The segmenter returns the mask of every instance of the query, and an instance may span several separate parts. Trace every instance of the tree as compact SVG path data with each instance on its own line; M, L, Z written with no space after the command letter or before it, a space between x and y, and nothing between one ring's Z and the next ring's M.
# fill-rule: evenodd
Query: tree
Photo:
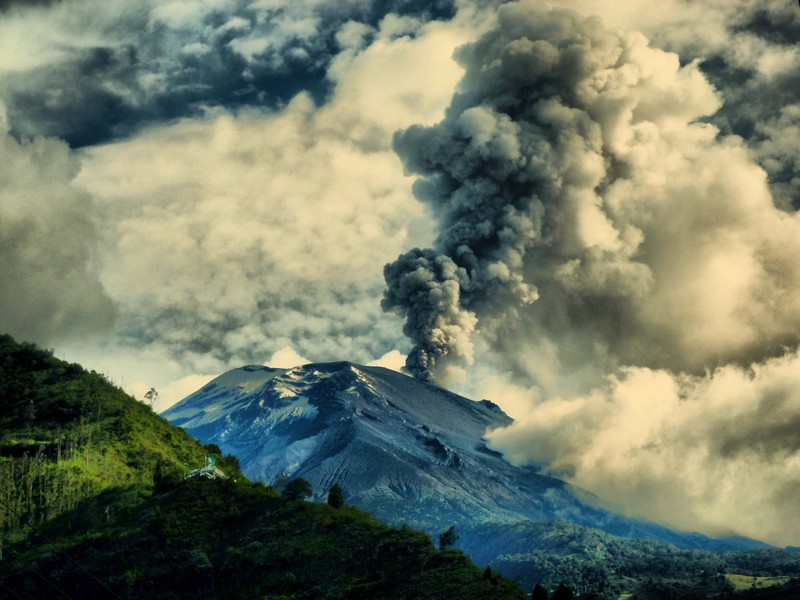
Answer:
M312 495L312 489L308 481L302 478L297 478L287 483L282 492L282 497L288 501L295 501L302 500Z
M446 531L440 534L439 539L439 546L440 550L444 550L446 548L451 547L455 545L459 538L455 531L455 526L451 525Z
M145 399L148 403L151 408L154 408L154 404L159 400L159 394L155 388L151 387L144 396Z
M534 586L531 598L533 600L548 600L548 594L546 589L539 583Z
M573 591L562 582L553 594L552 600L573 600Z
M203 446L203 447L207 453L219 457L223 457L222 451L217 444L210 443Z
M153 479L154 487L157 492L162 492L167 491L175 487L182 479L179 467L172 463L166 461L162 459L158 459L155 466L153 474Z
M329 490L328 494L327 503L332 507L336 509L341 508L344 504L344 500L342 488L338 484L334 484Z
M235 479L242 476L240 463L238 458L233 455L222 455L217 462L220 469L229 477Z

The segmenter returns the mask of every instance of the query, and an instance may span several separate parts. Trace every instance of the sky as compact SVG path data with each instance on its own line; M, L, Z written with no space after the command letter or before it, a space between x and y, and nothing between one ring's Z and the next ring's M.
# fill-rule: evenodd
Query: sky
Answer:
M399 369L477 399L492 398L517 421L489 434L490 443L516 464L533 464L595 493L603 503L625 514L711 535L745 535L780 545L800 544L800 242L800 7L790 0L664 0L656 9L646 0L438 0L141 0L5 0L0 12L0 329L100 372L139 398L155 386L161 411L226 370L250 363L284 367L311 361L347 360Z

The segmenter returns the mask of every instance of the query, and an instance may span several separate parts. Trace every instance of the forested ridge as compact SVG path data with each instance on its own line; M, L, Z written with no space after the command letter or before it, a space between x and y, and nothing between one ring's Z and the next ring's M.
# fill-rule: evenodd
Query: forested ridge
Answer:
M26 343L17 343L9 336L0 337L0 530L10 540L25 534L32 525L46 521L74 508L80 501L109 487L136 484L151 485L156 472L180 472L185 464L201 464L206 450L195 440L157 415L147 406L134 400L100 374L55 358L51 352Z
M701 598L726 598L750 589L757 594L772 586L776 593L781 586L795 590L800 586L800 552L775 548L741 551L718 552L696 549L682 549L654 539L620 537L565 521L549 522L526 521L513 524L487 523L464 531L465 550L481 565L486 558L481 545L503 544L505 553L491 562L492 567L523 584L525 590L539 581L551 589L563 581L576 591L588 594L602 590L603 596L611 599L628 593L639 599Z

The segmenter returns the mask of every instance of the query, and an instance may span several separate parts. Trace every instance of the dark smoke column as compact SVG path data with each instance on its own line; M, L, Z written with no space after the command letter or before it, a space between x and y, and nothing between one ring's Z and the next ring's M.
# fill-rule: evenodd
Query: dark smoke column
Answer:
M696 238L693 224L676 217L716 201L716 191L682 178L697 159L682 161L701 142L710 144L712 130L695 121L719 108L720 101L695 64L681 65L677 56L651 47L642 34L606 29L599 19L564 10L544 10L531 0L500 6L495 27L455 54L466 71L442 121L431 127L413 126L396 134L393 145L409 174L418 175L413 194L432 208L439 230L432 249L410 251L386 268L385 308L406 317L405 332L415 345L407 367L421 378L436 378L452 359L471 359L471 334L479 327L483 341L520 373L534 373L523 354L542 356L555 371L591 364L604 373L618 363L700 370L724 352L711 334L701 350L696 342L697 323L692 324L694 290L703 284L691 281L684 285L685 273L673 267L676 247L687 249ZM697 246L682 259L702 270L715 255L716 249ZM447 292L428 299L423 294L446 284ZM694 193L698 199L687 206L686 199Z
M535 301L540 294L534 282L531 254L535 251L544 271L566 241L558 230L570 226L581 203L599 204L594 191L606 174L600 127L586 111L578 109L581 83L597 68L597 56L608 50L608 35L596 22L566 11L540 11L526 4L502 7L496 28L477 41L457 51L457 58L467 71L443 121L432 127L413 126L395 135L394 146L409 173L420 175L413 188L416 198L431 205L439 221L439 234L433 249L413 250L385 268L386 289L383 307L406 317L405 333L415 344L406 367L423 380L435 377L444 357L471 356L470 334L477 318L503 316ZM445 286L448 291L430 299L424 295Z
M537 299L536 287L524 281L521 274L523 259L531 244L539 237L543 208L525 171L530 163L522 152L519 126L508 116L483 105L456 112L451 108L450 115L442 123L430 128L415 126L395 135L394 146L409 172L423 175L415 184L414 192L419 199L433 205L440 220L440 230L435 249L412 250L384 269L387 286L383 303L384 310L392 310L406 317L404 332L415 344L406 366L416 376L424 380L434 379L454 357L472 361L472 345L469 338L477 322L476 313L484 313L493 306L521 305Z
M384 311L392 310L406 317L404 332L415 345L406 362L406 368L419 379L431 381L434 367L448 357L468 360L472 360L472 347L468 338L477 322L474 314L462 308L460 300L463 290L469 289L469 278L464 268L458 266L447 256L430 249L422 250L415 248L385 267L384 275L388 285L382 304Z

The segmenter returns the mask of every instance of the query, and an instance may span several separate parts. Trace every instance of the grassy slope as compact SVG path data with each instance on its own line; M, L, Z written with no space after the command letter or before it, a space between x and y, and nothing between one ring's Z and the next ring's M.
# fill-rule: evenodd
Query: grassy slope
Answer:
M225 481L182 481L183 463L200 466L207 449L98 375L54 358L51 353L0 335L0 545L5 551L0 577L0 596L27 598L60 597L60 589L70 598L395 598L432 598L519 599L522 594L514 584L492 574L484 574L458 550L437 551L426 534L389 528L356 509L282 500L276 491L240 477L235 459L220 460L220 466L235 477Z
M180 475L184 463L201 466L206 451L198 442L108 382L103 376L57 359L31 344L19 344L4 334L0 339L0 530L12 538L23 536L32 525L46 521L76 506L80 501L112 486L151 485L157 468L162 475Z

